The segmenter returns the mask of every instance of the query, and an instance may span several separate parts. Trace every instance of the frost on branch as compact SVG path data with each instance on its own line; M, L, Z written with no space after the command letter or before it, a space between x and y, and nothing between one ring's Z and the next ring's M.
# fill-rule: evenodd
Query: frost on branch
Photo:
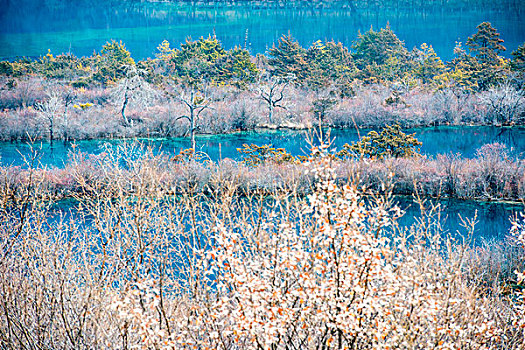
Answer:
M201 225L209 229L210 245L204 250L197 248L202 261L192 264L194 275L201 276L200 291L189 287L184 311L171 321L171 335L160 333L143 308L137 308L136 297L132 308L121 307L120 317L132 316L128 324L139 324L133 329L144 337L144 344L169 344L175 348L214 349L386 349L400 348L469 349L487 349L501 346L505 340L506 330L486 293L482 293L461 274L466 262L461 254L445 254L439 245L426 243L421 237L407 237L398 227L396 221L400 214L400 209L389 204L389 200L380 196L364 198L354 185L338 183L329 158L322 147L306 166L316 178L316 188L307 199L287 194L275 195L251 215L230 211L231 198L224 195ZM519 325L519 317L515 316L514 327Z
M216 299L202 314L199 324L210 327L209 337L202 340L211 347L229 344L233 347L274 349L295 348L363 348L386 349L396 347L433 347L443 349L463 347L467 344L479 349L500 336L491 314L484 312L487 306L482 297L472 298L473 290L469 289L438 253L425 251L421 246L408 244L401 236L394 236L399 208L389 207L380 200L372 204L365 202L353 185L338 185L328 156L311 161L310 166L318 181L317 187L306 203L301 204L292 220L271 211L256 227L243 223L217 221L215 235L217 244L208 251L208 258L213 269L210 281L216 289ZM432 263L424 262L433 258Z
M515 218L512 223L511 233L512 237L516 239L516 243L521 249L521 253L525 255L525 217L524 213L520 213L520 217ZM516 294L516 310L514 324L516 326L523 330L523 335L525 338L525 289L521 289L521 291ZM515 272L517 280L518 285L522 285L525 284L525 271L520 271L516 270Z

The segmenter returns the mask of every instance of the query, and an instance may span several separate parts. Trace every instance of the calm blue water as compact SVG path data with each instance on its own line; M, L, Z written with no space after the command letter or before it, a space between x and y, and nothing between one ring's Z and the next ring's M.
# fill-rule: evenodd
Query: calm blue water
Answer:
M158 45L166 38L176 47L189 36L196 38L214 33L228 49L236 45L245 46L253 53L264 53L280 36L289 32L304 46L309 46L313 41L334 39L350 46L360 32L365 32L372 26L376 29L389 25L406 44L409 50L425 42L432 45L441 58L447 60L451 59L456 41L466 42L467 38L476 32L476 26L484 21L489 21L497 28L505 42L507 58L525 39L525 2L518 0L507 0L508 5L496 6L492 0L484 0L467 4L461 2L399 1L367 2L374 5L366 6L362 1L354 11L350 8L347 1L339 1L332 7L307 6L295 7L281 1L281 6L266 6L264 1L254 4L238 3L231 5L189 5L176 2L108 1L83 1L2 0L0 4L0 59L24 56L35 57L46 54L48 49L53 53L71 52L78 56L92 55L94 49L99 51L105 42L112 39L123 40L135 58L152 57ZM392 4L385 8L384 3Z
M472 237L474 244L481 244L490 240L501 241L508 235L511 227L511 223L510 219L518 213L523 211L525 208L522 204L485 202L451 199L444 200L433 200L434 203L438 203L441 209L440 220L443 231L457 237L466 237L467 231L462 226L462 219L476 219L475 231ZM418 204L410 197L398 196L396 200L400 208L405 209L405 215L399 219L400 226L409 226L415 223L421 216L421 212Z
M506 144L509 151L513 156L523 158L525 154L525 128L521 127L508 128L486 127L436 127L405 130L406 133L415 133L417 138L422 142L421 152L428 155L454 153L466 157L474 157L477 150L485 144L497 142ZM223 135L197 136L197 147L199 151L204 152L212 161L227 158L241 160L241 155L236 151L244 144L272 144L276 147L282 147L295 155L303 155L308 153L308 145L305 131L265 131L263 132L245 132ZM101 144L116 145L123 142L133 142L133 140L90 140L66 144L56 141L51 145L47 142L39 142L31 145L38 153L40 165L45 166L63 166L74 146L75 151L97 154L102 151ZM30 144L18 143L0 142L0 164L7 165L25 165L22 155L30 156ZM171 155L177 154L181 149L189 148L191 144L188 138L173 138L171 139L141 139L140 142L152 145L156 150ZM334 140L333 146L337 149L341 149L344 144L358 139L357 133L354 129L332 130L331 135ZM365 135L367 130L361 130L361 136Z
M439 204L440 210L440 216L433 217L440 222L443 234L449 234L461 240L463 238L472 238L471 243L477 245L492 241L502 241L509 233L511 226L510 218L521 212L525 209L523 205L512 203L502 203L470 201L451 199L444 199L442 200L430 200L435 204ZM398 221L400 227L407 228L416 223L421 217L421 213L419 205L409 196L396 196L394 201L406 213ZM65 200L58 202L55 206L55 215L59 216L74 217L78 214L76 207L77 203L73 200ZM474 219L476 216L476 223L473 237L467 237L467 231L461 225L462 219ZM91 224L88 217L86 224ZM430 202L424 204L429 207Z
M496 142L504 143L517 154L525 151L525 128L465 127L441 127L410 130L423 142L422 152L429 154L452 152L472 157L478 148L487 143ZM453 234L466 232L461 227L461 217L471 219L477 214L477 223L474 237L475 243L479 244L484 240L501 240L507 235L511 225L509 218L524 209L523 205L508 203L494 203L457 200L450 199L439 201L442 211L441 216L443 229ZM259 144L272 143L277 146L286 148L296 154L300 154L307 149L304 132L288 131L275 131L261 133L249 132L226 135L206 136L197 137L200 150L207 152L212 159L227 158L240 159L236 149L244 143L254 143ZM67 160L67 154L73 147L56 141L52 148L48 143L41 144L40 157L41 165L60 166ZM0 143L1 163L22 165L22 158L20 153L28 155L29 146L24 144ZM407 213L400 220L401 226L410 226L421 216L418 205L414 203L411 197L397 197L396 200ZM166 153L178 153L179 149L190 147L189 139L169 139L141 140L153 145ZM331 135L336 138L334 144L338 147L346 142L357 139L356 131L352 130L334 130ZM75 148L83 152L96 153L101 152L100 145L105 141L80 141ZM62 210L66 210L75 204L71 202L65 202L58 205ZM109 145L116 145L125 141L111 140Z

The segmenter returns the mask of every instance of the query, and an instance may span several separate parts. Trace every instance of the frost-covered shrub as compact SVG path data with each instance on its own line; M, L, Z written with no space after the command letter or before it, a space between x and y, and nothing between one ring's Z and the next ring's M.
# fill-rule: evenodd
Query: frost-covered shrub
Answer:
M439 178L443 170L439 162L422 159L386 159L381 162L351 162L339 164L330 157L316 157L306 164L268 164L252 169L226 159L217 164L194 161L179 162L152 151L146 146L134 143L105 148L97 157L73 153L65 169L0 168L0 244L3 248L0 264L0 344L7 348L159 348L278 349L287 347L373 349L389 348L488 349L496 348L521 349L523 342L523 302L517 291L498 286L502 282L513 287L515 274L495 265L507 255L487 259L487 250L479 251L444 236L432 214L426 214L406 232L396 224L401 211L391 204L391 197L381 184L393 180L391 170L407 169L401 176L407 179L423 171ZM377 182L369 192L360 191L361 186L335 175L362 180L359 171ZM52 204L61 188L64 196L77 198L68 209L60 209ZM515 224L516 236L520 238L523 224ZM520 270L523 264L504 264Z
M525 112L525 98L522 90L518 90L510 83L506 83L498 86L490 88L487 92L482 93L480 99L481 103L487 108L487 121L492 124L497 125L505 125L518 123L523 120L523 115Z
M135 339L145 348L150 344L178 348L217 348L268 349L303 348L351 349L428 348L447 349L462 348L488 349L504 345L517 350L523 340L519 327L519 306L500 318L491 296L481 292L462 275L462 267L467 263L461 250L466 249L436 235L422 222L413 228L411 240L396 230L396 219L401 214L398 208L389 205L386 197L376 197L375 201L364 201L354 185L337 185L329 158L313 161L310 168L317 180L316 190L304 201L290 196L276 197L270 208L256 210L257 217L250 215L250 210L237 214L231 205L216 204L210 223L203 226L210 228L207 246L196 245L191 266L192 276L197 279L189 285L207 289L198 292L187 290L188 299L180 306L188 308L171 325L171 334L158 328L162 318L151 313L139 316L158 305L149 295L155 295L155 289L143 290L144 300L153 300L138 310L138 301L130 309L135 311L122 314L120 320L134 319L130 326L144 336ZM125 300L139 299L132 292ZM227 196L221 200L229 203L234 199ZM508 335L514 337L511 343L505 340Z

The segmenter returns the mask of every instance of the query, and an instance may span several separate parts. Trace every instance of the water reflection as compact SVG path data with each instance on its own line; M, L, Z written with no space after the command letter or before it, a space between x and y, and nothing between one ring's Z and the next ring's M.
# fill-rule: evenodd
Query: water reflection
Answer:
M477 150L485 144L497 142L505 144L512 156L523 158L525 153L525 128L521 127L506 128L486 127L435 127L431 128L412 129L404 132L415 133L417 138L422 142L421 152L430 156L440 154L457 153L465 157L474 157ZM245 132L222 135L201 135L197 137L197 146L198 150L207 154L212 161L227 158L238 160L242 157L236 150L244 144L272 144L276 147L282 147L295 155L303 155L308 153L309 146L306 140L306 131L262 131L260 132ZM0 142L0 164L9 165L24 165L24 160L22 156L29 156L32 148L38 151L40 164L61 167L66 162L70 151L78 151L96 155L102 151L101 144L117 145L123 142L133 142L133 140L89 140L65 144L61 142L55 142L51 145L47 142L38 142L34 144ZM169 139L140 139L141 142L151 145L157 152L161 151L170 155L177 154L181 149L185 149L191 146L190 140L186 138L171 138ZM342 130L332 130L331 135L334 139L333 147L340 150L344 144L358 139L357 132L351 128ZM367 132L363 129L361 135Z
M439 217L439 221L443 230L443 235L450 234L460 240L467 235L467 230L462 226L466 219L475 220L475 228L473 237L471 242L475 245L481 245L485 242L496 241L502 241L509 233L511 226L511 218L516 216L516 214L523 211L525 207L521 204L511 203L505 203L485 202L451 199L430 199L425 202L425 206L428 210L432 204L439 205L440 210ZM419 221L421 217L421 210L419 204L415 202L413 198L409 196L395 196L394 203L400 207L405 213L398 221L399 225L403 228L408 228ZM55 205L51 222L63 217L74 218L79 215L85 220L83 225L90 225L91 219L82 215L77 212L77 202L73 200L64 200L59 202ZM253 215L257 216L258 204L254 203L253 207L255 211ZM175 199L165 199L170 201Z
M7 1L0 15L0 59L21 56L35 57L45 54L49 48L54 53L71 52L79 56L89 55L110 39L123 40L135 58L152 57L157 46L165 39L177 45L189 36L195 38L215 33L228 49L236 45L245 45L254 53L263 53L283 34L289 32L297 38L302 45L310 45L313 41L334 39L350 46L360 32L366 32L372 25L375 29L389 25L406 44L409 49L424 42L431 44L439 56L446 60L451 59L456 40L465 42L468 36L473 34L477 25L484 21L489 21L497 28L505 42L507 56L522 43L525 24L519 16L525 10L523 2L508 2L510 6L463 6L455 4L436 6L431 2L420 2L420 6L400 6L398 1L388 8L379 5L353 8L345 1L337 2L341 5L328 8L316 6L266 6L252 2L230 6L224 5L192 5L175 2L99 1L78 1L73 4L67 1L49 1L23 0L19 2Z

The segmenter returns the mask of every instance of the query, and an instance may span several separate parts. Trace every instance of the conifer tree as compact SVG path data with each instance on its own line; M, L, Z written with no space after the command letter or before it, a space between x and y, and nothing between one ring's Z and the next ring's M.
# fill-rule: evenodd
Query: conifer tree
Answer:
M425 84L431 82L435 76L443 73L445 69L445 65L437 55L433 49L431 45L430 46L425 43L423 43L419 49L414 49L412 53L412 57L414 61L413 66L413 70L415 77L419 78Z
M340 43L332 41L324 43L319 41L313 43L307 51L306 57L309 70L307 80L307 85L315 89L324 88L334 83L341 84L349 83L356 71L355 64L349 50Z
M216 66L214 80L219 84L229 84L241 88L245 88L247 84L255 82L258 72L256 65L252 62L250 54L248 51L239 47L236 47L226 52L227 54L218 59L215 66Z
M466 43L469 49L470 55L475 60L471 60L470 70L480 90L486 90L491 86L501 83L504 79L507 64L503 58L498 55L507 49L502 45L503 41L495 28L488 22L484 22L477 26L477 32L473 36L469 37Z
M298 82L303 82L307 76L308 67L306 59L306 51L289 33L288 35L284 35L279 39L278 46L273 46L268 52L270 58L268 62L271 68L272 75L283 77L289 76L291 74L295 76Z
M524 71L525 71L525 43L520 46L516 50L512 52L512 58L511 67L513 70Z
M358 38L352 46L354 59L357 67L362 71L361 78L372 82L387 81L402 77L408 70L408 58L409 54L403 42L395 34L388 24L387 27L375 32L372 28L364 34L359 34Z
M479 65L476 60L465 51L461 42L456 42L456 45L454 49L454 57L451 61L447 63L446 71L434 77L433 80L437 90L450 90L457 99L466 98L471 93L479 89L473 71Z
M466 43L469 48L471 54L472 54L479 60L484 63L497 64L499 59L499 54L507 49L501 44L505 41L499 37L500 35L494 27L488 22L483 22L477 26L478 31L473 36L469 37Z
M404 59L408 58L408 52L403 41L400 40L391 29L389 25L383 28L379 31L374 31L372 27L366 34L359 34L357 39L352 46L354 58L359 69L363 69L368 65L373 64L382 65L387 61L389 57L396 57Z
M216 85L234 85L239 87L243 87L247 84L255 81L257 74L257 69L255 65L251 60L251 56L247 50L237 47L230 50L225 50L222 46L221 42L215 37L210 36L207 38L202 37L195 42L189 38L181 45L180 49L172 49L166 40L158 48L157 63L163 74L167 76L174 76L186 84L197 86L204 81Z
M207 38L202 37L195 42L189 38L181 46L179 50L175 50L171 62L175 67L177 75L185 80L185 82L191 85L199 84L201 80L212 81L215 73L215 63L228 53L222 46L221 42L215 37L210 36Z
M515 72L515 76L518 83L518 85L521 89L525 89L525 43L512 52L512 59L510 65L511 71Z
M95 55L95 60L99 61L99 67L98 71L95 75L95 79L104 83L111 82L115 82L126 76L126 67L136 65L130 53L122 42L113 40L111 42L107 42L103 47L99 55Z

